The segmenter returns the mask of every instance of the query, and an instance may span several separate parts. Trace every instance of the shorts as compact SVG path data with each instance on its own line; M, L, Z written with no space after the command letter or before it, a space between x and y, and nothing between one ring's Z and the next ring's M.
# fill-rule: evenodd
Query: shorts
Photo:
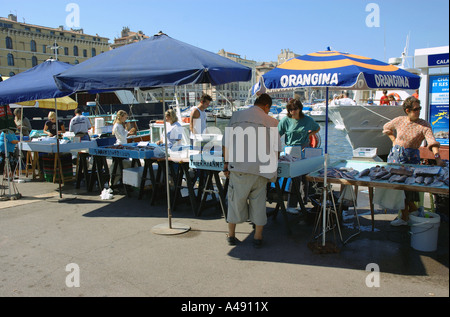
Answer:
M230 178L228 190L228 207L227 222L236 224L245 222L249 220L254 224L261 227L267 223L266 206L266 201L267 185L268 179L258 175L238 172L230 172Z

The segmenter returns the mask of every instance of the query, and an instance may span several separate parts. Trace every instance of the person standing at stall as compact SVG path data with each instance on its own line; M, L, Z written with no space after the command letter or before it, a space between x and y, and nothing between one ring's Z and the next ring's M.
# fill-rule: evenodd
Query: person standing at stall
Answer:
M17 159L15 155L14 155L16 144L20 143L19 142L16 137L16 136L12 131L8 130L4 130L0 135L0 173L3 174L5 167L6 158L8 158L10 163L10 175L6 176L12 179L15 168L17 163Z
M56 113L51 111L50 113L49 111L48 118L49 120L45 122L43 132L47 134L50 138L56 136L57 132L56 125ZM58 134L66 133L64 124L61 120L59 123Z
M91 124L88 118L82 115L82 111L80 108L76 108L74 112L75 116L71 119L69 126L69 132L71 132L75 133L75 136L78 137L83 141L90 141L90 138L88 132L90 128L91 130Z
M257 248L261 247L263 236L263 227L267 223L266 206L267 182L275 181L277 176L278 156L281 149L281 143L277 128L278 121L268 115L272 102L271 96L262 93L255 101L253 106L245 110L234 112L225 131L225 135L223 139L224 167L224 174L229 177L228 198L228 211L227 215L228 229L227 241L229 245L236 245L237 241L235 234L236 224L250 220L255 226L253 245Z
M172 109L168 109L165 114L166 118L166 122L170 124L170 128L167 129L167 135L168 147L171 148L174 146L181 146L184 136L184 130L180 123L178 122L178 118L175 111ZM155 144L159 145L164 144L165 140L164 137Z
M24 117L23 118L22 110L21 108L17 108L13 111L15 116L14 121L16 125L18 133L22 133L23 136L29 136L30 133L32 129L31 124L28 118Z
M421 108L420 101L416 98L410 95L403 103L403 109L406 115L395 118L384 125L383 129L383 133L387 135L394 143L387 160L388 163L406 164L420 164L420 153L419 148L423 140L426 140L428 148L433 152L437 165L442 166L446 166L440 156L439 151L440 143L436 141L432 131L431 125L426 121L419 118ZM419 201L419 196L417 192L405 191L405 207L401 212L401 217L391 222L391 225L395 226L408 225L409 214L417 209L415 202Z
M190 121L191 145L193 145L195 139L195 135L203 134L207 126L207 120L205 111L209 106L212 99L209 95L206 94L201 97L199 106L193 107L191 113L190 117Z
M306 115L302 112L303 108L303 105L299 99L291 99L286 106L287 112L287 116L281 119L278 125L278 130L281 137L285 135L285 144L288 146L309 147L310 141L310 137L315 135L320 131L320 127L318 123L316 123L314 119ZM297 207L298 203L297 195L289 194L287 211L293 213L298 213ZM304 175L295 178L295 181L298 181L303 192L303 196L305 200L307 196L307 189L308 185ZM292 182L291 187L292 189Z
M135 135L136 133L136 129L134 128L129 129L131 130L127 130L126 122L128 118L128 116L127 112L123 110L119 110L116 115L113 125L113 128L112 133L116 138L117 140L115 144L120 145L127 144L127 137L130 135Z

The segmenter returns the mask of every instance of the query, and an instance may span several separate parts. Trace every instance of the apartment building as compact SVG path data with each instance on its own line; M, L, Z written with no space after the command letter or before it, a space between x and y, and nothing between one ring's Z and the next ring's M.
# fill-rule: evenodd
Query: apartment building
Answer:
M54 28L23 23L17 21L17 16L9 14L7 18L0 17L0 74L4 76L10 77L33 67L48 59L57 57L61 61L75 65L110 49L109 39L98 35L89 35L84 33L82 29L73 30L75 29L66 30L61 26Z

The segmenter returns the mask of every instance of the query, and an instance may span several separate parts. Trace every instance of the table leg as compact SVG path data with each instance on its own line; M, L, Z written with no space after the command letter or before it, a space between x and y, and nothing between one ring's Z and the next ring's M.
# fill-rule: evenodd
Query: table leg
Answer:
M194 190L194 183L190 176L189 171L189 163L182 163L180 165L186 177L186 181L188 189L189 197L194 215L196 216L197 208L196 196Z
M292 233L291 228L290 228L287 214L283 197L283 192L281 188L280 187L278 179L275 183L275 186L277 194L278 203L280 208L281 208L281 212L285 222L287 230L289 235ZM285 184L283 181L283 189L285 185Z
M372 229L373 232L374 230L374 209L373 198L374 194L373 191L373 187L369 187L369 201L371 213Z

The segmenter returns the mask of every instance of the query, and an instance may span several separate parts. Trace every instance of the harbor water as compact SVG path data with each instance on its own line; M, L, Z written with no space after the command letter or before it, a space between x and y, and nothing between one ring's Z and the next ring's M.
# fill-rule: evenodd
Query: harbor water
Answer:
M336 129L333 122L328 122L328 146L329 162L331 163L342 160L348 160L352 159L353 155L353 150L349 142L346 137L346 132L341 130ZM228 120L219 120L216 122L208 122L208 127L217 127L223 134L228 123ZM325 152L325 135L326 131L325 122L318 122L320 126L320 130L319 133L321 141L321 147Z

